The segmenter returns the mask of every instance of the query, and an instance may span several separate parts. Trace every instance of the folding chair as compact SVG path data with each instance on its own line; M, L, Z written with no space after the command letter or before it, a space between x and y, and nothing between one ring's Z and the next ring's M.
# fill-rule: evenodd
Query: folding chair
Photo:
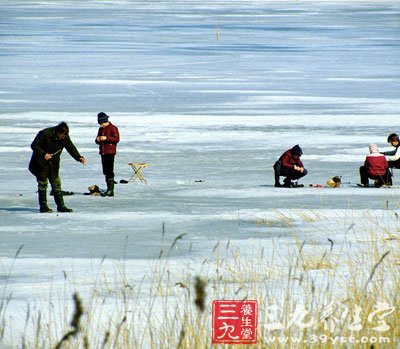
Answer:
M131 166L131 167L134 172L134 173L128 181L129 182L134 181L138 179L139 180L143 183L147 184L147 182L143 175L143 170L150 165L147 163L130 163L127 165Z

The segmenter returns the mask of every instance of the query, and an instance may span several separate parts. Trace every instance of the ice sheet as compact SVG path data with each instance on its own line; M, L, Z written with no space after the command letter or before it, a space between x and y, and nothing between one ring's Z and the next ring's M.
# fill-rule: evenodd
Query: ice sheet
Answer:
M360 251L374 233L381 239L399 232L399 189L355 188L369 143L377 143L381 151L392 149L385 141L389 133L398 132L400 99L399 3L394 1L176 1L31 1L5 0L0 3L0 164L0 282L0 295L13 295L7 309L13 321L15 341L19 341L18 330L23 331L27 305L33 305L36 310L77 290L88 300L99 269L110 279L122 263L133 284L139 283L162 252L170 255L173 271L185 266L195 274L212 255L216 245L233 244L245 256L256 258L256 249L263 247L268 254L278 247L281 255L272 261L282 267L285 256L296 250L296 241L308 241L322 251L329 248L328 238L335 242L335 252L346 245L350 252ZM72 140L89 161L84 167L63 152L61 170L64 190L74 191L76 195L65 197L66 204L75 210L72 214L38 214L35 178L26 170L31 154L30 144L39 130L56 124L62 120L69 122ZM99 111L106 111L120 130L121 138L115 165L117 180L130 178L133 174L128 162L147 162L151 165L143 172L149 183L117 184L115 198L83 196L90 184L105 186L97 147L94 142L98 126L96 116ZM307 188L291 189L274 188L272 166L282 152L296 144L302 145L308 176L301 180ZM323 184L334 175L341 175L342 188L309 188L307 184ZM398 186L398 175L395 171L394 183ZM13 255L23 246L16 260Z

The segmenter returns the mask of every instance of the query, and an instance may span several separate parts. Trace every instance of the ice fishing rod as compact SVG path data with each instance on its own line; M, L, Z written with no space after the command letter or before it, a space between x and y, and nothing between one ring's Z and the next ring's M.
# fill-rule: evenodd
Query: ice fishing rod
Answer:
M59 150L54 153L50 154L52 157L57 154L61 152L63 150L61 149Z

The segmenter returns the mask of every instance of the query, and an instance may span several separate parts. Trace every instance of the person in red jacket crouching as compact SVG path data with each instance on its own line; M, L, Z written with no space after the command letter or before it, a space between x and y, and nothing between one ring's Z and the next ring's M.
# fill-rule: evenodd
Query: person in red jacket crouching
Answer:
M282 186L278 178L281 176L287 177L284 180L283 187L304 186L302 185L296 185L291 181L304 177L308 172L304 167L303 163L300 159L303 153L301 148L299 145L295 145L290 149L284 152L277 162L273 165L275 176L275 187L280 187Z
M370 154L367 155L365 161L364 165L360 167L360 174L361 184L365 187L369 187L369 179L375 180L374 185L376 187L380 187L383 185L392 185L392 180L388 162L386 159L385 155L380 153L376 144L370 144L369 147Z
M107 190L101 196L114 196L114 161L116 153L117 144L120 139L118 128L110 122L108 121L109 117L106 113L100 112L97 116L100 127L96 138L95 143L99 145L99 153L101 156L103 173L105 176L107 186Z

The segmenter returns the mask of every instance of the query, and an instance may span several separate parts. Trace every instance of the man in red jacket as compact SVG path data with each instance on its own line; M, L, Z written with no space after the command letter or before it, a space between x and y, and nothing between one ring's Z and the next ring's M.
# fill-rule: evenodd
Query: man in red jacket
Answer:
M285 177L283 187L293 187L294 185L291 180L296 180L305 176L308 172L305 168L300 158L303 153L301 148L299 145L295 145L295 146L288 150L284 152L277 162L273 166L275 174L275 187L281 187L279 179L280 175Z
M369 149L370 153L366 157L364 165L360 167L360 174L361 184L365 187L369 187L369 179L375 180L374 187L380 187L383 185L390 185L391 181L391 174L389 170L389 165L386 159L385 155L380 153L376 144L370 144Z
M107 190L101 196L114 196L114 161L116 153L117 144L120 140L118 128L110 122L108 121L109 117L105 112L101 112L97 115L100 126L95 142L99 145L99 152L101 156L103 172L107 185Z

